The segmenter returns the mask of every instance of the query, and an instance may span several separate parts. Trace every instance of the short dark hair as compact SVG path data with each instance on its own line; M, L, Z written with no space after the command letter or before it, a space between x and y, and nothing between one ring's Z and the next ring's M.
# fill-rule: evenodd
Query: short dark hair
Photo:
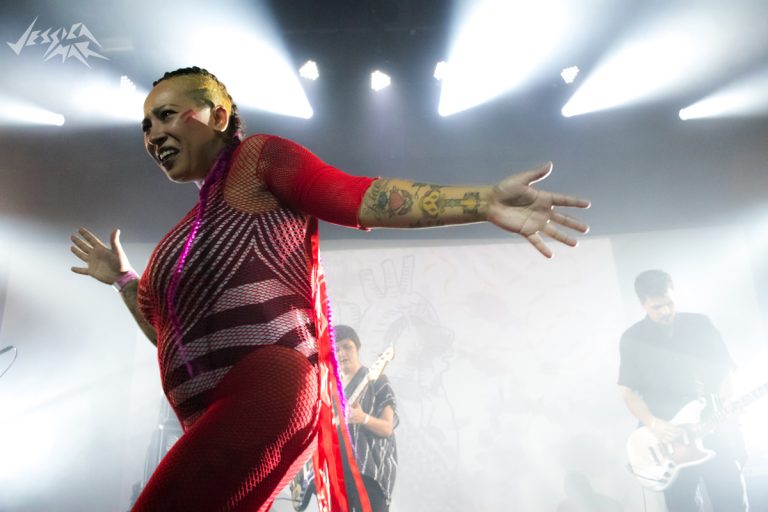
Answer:
M343 340L350 339L355 345L358 351L360 350L361 344L359 337L355 330L351 327L347 325L338 325L334 327L335 335L335 340L338 342Z
M669 291L674 289L672 278L669 274L661 270L654 269L652 270L647 270L641 273L636 277L634 285L636 293L640 301L643 302L648 298L666 295Z

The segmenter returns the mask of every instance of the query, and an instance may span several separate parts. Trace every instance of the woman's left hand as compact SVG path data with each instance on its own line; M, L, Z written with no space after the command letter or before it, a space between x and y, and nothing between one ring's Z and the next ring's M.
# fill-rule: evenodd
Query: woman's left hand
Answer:
M487 219L503 229L523 236L542 254L548 258L552 257L552 252L539 234L544 233L548 237L570 246L576 246L578 242L572 237L560 231L557 227L562 226L583 233L588 232L588 225L554 209L558 207L588 208L591 204L583 199L533 188L531 185L547 177L552 169L552 162L548 163L539 168L512 175L498 183L493 188L487 215Z

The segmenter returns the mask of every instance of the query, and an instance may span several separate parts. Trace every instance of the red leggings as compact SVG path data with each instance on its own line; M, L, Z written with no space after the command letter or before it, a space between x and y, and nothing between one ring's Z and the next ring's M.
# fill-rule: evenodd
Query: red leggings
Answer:
M290 481L312 454L315 448L318 413L317 371L304 356L295 350L278 346L266 346L255 350L230 370L216 389L210 407L179 440L165 456L144 489L134 507L132 512L149 512L268 511L275 497Z

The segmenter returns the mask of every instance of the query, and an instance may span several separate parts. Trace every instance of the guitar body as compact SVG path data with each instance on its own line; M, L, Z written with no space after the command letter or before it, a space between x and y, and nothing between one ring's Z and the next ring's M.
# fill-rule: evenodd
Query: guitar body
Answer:
M705 400L697 400L689 403L679 411L670 422L686 431L685 435L672 442L667 443L659 441L649 427L640 427L631 434L627 442L627 453L631 470L643 486L653 491L663 491L673 484L680 472L685 468L701 464L714 457L715 452L704 447L701 438L696 432L696 425L700 422L701 414L706 405Z

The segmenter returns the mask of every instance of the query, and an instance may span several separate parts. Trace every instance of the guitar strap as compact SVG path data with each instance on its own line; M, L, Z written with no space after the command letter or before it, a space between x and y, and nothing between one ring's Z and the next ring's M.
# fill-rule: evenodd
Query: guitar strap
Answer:
M364 512L371 512L370 503L354 455L349 433L345 422L346 410L335 351L333 334L330 321L331 317L330 305L328 301L324 274L319 259L319 240L316 218L310 218L311 245L313 262L313 300L316 317L316 324L318 352L319 399L318 447L313 458L313 463L318 506L321 512L349 512L350 508L345 487L342 459L346 456L361 503ZM341 426L342 436L337 435L337 426ZM334 410L340 411L340 415L334 415ZM340 437L345 449L341 450Z

